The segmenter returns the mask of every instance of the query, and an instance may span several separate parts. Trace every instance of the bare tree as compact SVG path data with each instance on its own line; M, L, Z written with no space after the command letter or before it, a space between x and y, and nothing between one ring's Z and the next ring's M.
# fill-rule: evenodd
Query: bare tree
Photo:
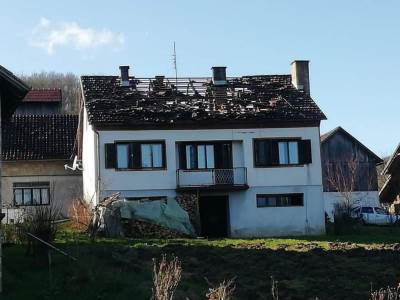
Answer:
M176 289L181 279L181 275L182 271L181 263L178 257L173 257L169 261L164 253L161 258L160 263L153 259L153 291L152 300L172 300Z
M35 73L28 75L21 75L20 78L33 88L60 88L62 91L62 112L67 113L75 114L79 113L79 105L81 98L81 90L80 81L78 76L72 73L67 73L45 72L43 71L39 73Z
M342 215L351 216L354 209L360 206L364 196L360 194L358 195L354 192L359 191L359 182L361 181L365 182L366 190L370 190L373 185L374 178L369 172L365 173L363 168L366 164L353 158L347 161L335 162L329 162L325 164L325 179L328 184L328 191L333 192L337 192L339 195L339 200L335 207L335 214L338 213Z

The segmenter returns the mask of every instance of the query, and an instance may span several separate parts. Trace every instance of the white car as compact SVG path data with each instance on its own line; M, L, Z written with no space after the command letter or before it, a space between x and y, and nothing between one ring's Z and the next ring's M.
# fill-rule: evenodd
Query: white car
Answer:
M397 215L392 215L382 208L378 207L362 206L359 211L359 216L362 221L364 224L385 225L390 225L396 223L399 219Z

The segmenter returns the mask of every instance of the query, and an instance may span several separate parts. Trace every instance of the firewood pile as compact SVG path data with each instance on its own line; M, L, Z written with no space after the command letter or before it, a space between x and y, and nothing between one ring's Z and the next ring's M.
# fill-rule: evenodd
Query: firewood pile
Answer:
M152 223L140 220L123 220L122 223L125 235L125 236L133 238L187 238L188 236L182 233L162 226Z
M200 219L199 212L197 195L195 194L182 194L177 196L177 201L182 208L188 213L190 221L195 229L197 234L201 233L200 232Z
M95 207L91 222L91 226L89 226L89 232L93 237L99 234L107 236L122 236L134 238L187 238L189 236L181 232L152 222L139 219L121 219L121 215L118 208L112 208L113 203L121 199L121 195L118 192L104 199L100 204ZM199 227L199 217L197 196L193 194L184 194L178 196L176 200L181 207L188 213L190 221L198 234Z

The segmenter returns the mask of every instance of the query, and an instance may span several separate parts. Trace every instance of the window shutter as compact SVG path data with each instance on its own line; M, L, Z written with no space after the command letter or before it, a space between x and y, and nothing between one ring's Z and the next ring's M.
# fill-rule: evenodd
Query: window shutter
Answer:
M312 163L311 144L311 140L300 140L299 143L298 152L299 150L299 163L302 164L308 164Z
M179 161L179 165L180 169L187 169L186 162L186 145L182 143L178 145L179 150L178 148Z
M116 145L113 143L109 143L105 144L105 167L106 169L115 168L116 166Z
M275 166L279 164L279 156L278 141L268 141L269 152L268 159L268 165Z

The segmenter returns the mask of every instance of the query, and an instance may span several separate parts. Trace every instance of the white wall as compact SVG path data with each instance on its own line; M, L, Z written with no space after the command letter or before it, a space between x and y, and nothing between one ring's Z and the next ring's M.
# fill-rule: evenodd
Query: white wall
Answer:
M354 203L358 203L363 206L375 206L379 207L380 205L379 199L379 195L378 191L358 191L352 193L352 200ZM336 203L340 203L344 201L343 197L340 193L336 192L324 192L324 201L325 211L333 221L333 216L335 205Z
M278 187L259 187L251 188L246 191L231 193L229 196L231 236L236 237L253 237L272 236L295 235L310 235L323 234L325 231L324 208L322 198L322 186L280 186ZM300 207L257 207L256 198L256 194L281 194L284 193L304 193L304 205Z
M234 165L247 167L248 186L280 186L303 185L322 185L319 140L319 131L317 127L309 128L279 128L257 129L231 129L209 130L167 130L119 131L99 131L100 147L100 175L104 191L111 190L142 190L165 189L175 189L177 184L176 177L177 158L176 153L176 142L185 141L227 140L242 141L234 144L233 149ZM167 170L140 171L105 169L105 144L114 142L120 140L165 140L166 144ZM307 166L295 167L257 168L253 168L253 138L272 138L275 137L299 137L312 140L312 157L313 163ZM242 142L243 154L238 156L235 150L239 150Z
M175 190L177 186L176 173L178 163L175 143L183 141L205 141L226 140L233 141L233 161L234 167L246 167L249 190L229 193L231 235L237 237L280 235L319 234L324 232L324 204L323 200L319 132L319 127L307 127L305 128L271 128L237 129L193 130L173 130L99 131L99 142L100 174L102 197L115 192L121 192L123 196L165 196L172 197L176 195ZM166 148L167 168L163 170L145 171L117 171L113 169L105 169L105 143L113 143L119 140L165 140ZM312 163L305 166L265 168L253 168L253 142L254 138L299 138L311 140L312 158ZM257 208L256 201L256 193L290 193L299 192L304 193L304 207L295 207ZM88 151L90 147L95 147L94 136L93 132L85 130L83 164L85 170L84 177L93 175L93 164L98 162L93 160L93 151ZM85 193L95 190L95 184L93 179L88 178L84 180L84 185L93 185L85 188ZM89 162L84 161L89 158Z
M83 178L83 193L84 199L93 203L96 204L98 203L97 187L97 147L97 136L93 129L92 125L88 123L88 118L86 109L84 110L83 127L83 132L82 155L82 162L83 170L82 174Z

